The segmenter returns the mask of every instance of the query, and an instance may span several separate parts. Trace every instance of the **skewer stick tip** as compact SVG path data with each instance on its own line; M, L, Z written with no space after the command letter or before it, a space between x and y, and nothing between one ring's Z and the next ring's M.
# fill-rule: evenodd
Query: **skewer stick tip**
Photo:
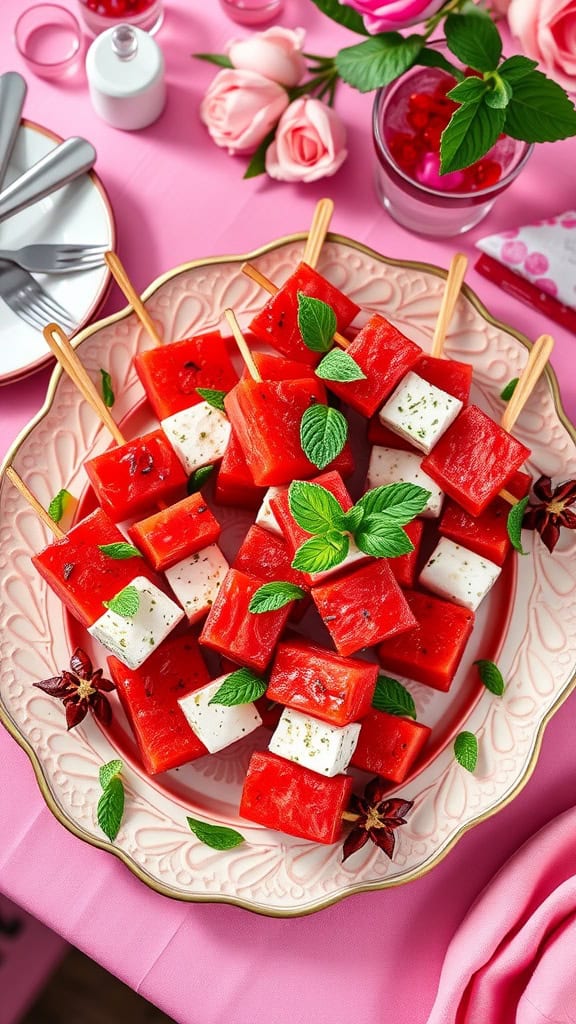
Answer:
M7 466L5 472L6 477L15 488L21 494L40 520L48 527L56 539L60 540L65 538L65 534L56 522L53 521L46 510L32 493L19 475L11 466Z
M241 331L235 315L232 309L228 308L224 312L224 317L230 327L235 340L250 375L254 381L260 383L262 378L253 359L252 354Z

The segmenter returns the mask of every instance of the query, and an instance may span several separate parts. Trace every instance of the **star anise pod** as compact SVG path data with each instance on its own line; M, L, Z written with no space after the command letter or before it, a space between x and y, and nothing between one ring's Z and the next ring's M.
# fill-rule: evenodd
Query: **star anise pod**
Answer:
M576 480L567 480L553 488L551 478L547 476L542 476L533 484L533 491L539 502L528 505L522 523L523 528L537 530L546 546L551 553L557 544L562 526L569 529L576 529L576 513L569 508L576 500Z
M391 859L394 851L395 843L395 829L406 823L405 816L413 806L413 801L385 797L389 783L377 776L366 786L363 796L353 795L345 819L354 821L354 826L343 844L343 861L360 849L371 839Z
M82 722L90 709L102 724L108 725L112 717L112 710L108 699L104 694L114 689L113 682L103 677L102 669L94 670L90 658L84 650L77 648L72 655L70 661L70 671L63 670L61 675L37 682L33 684L47 694L63 701L65 707L67 727L71 729Z

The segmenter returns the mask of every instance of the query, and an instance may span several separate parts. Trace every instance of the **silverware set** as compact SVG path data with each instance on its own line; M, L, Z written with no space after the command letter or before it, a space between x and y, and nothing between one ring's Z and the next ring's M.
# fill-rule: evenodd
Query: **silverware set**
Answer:
M8 72L0 76L0 222L55 191L91 169L96 159L94 147L83 138L72 138L64 141L21 175L8 188L2 189L2 184L18 132L26 90L24 79L17 72ZM104 264L105 246L75 244L38 244L25 246L17 250L0 250L0 296L13 312L32 327L41 329L49 320L58 320L67 331L73 331L77 325L72 315L50 296L31 273L64 274L93 269Z

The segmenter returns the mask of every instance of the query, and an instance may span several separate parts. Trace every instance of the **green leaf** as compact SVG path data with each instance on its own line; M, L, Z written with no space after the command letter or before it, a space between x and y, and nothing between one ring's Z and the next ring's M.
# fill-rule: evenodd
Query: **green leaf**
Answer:
M289 488L288 494L289 506L291 514L299 526L308 533L315 535L325 534L328 530L342 527L343 519L343 511L333 494L319 484L303 481L293 481Z
M115 402L115 397L112 385L112 379L110 373L104 369L100 369L102 394L104 403L108 408L112 408Z
M274 140L276 132L276 127L270 131L257 148L252 156L247 168L243 176L244 179L249 179L260 175L266 173L266 153L269 146Z
M375 692L372 702L373 707L386 713L402 717L409 717L416 720L417 716L414 700L411 694L397 679L380 674L377 679Z
M349 382L366 379L366 376L353 358L346 352L338 348L333 348L321 361L315 370L316 375L322 379L341 382Z
M230 707L253 702L264 694L267 686L267 682L247 668L241 668L228 675L218 690L209 701L209 705L216 704Z
M528 58L522 55L514 55L506 60L498 67L498 74L513 86L518 81L523 78L538 66L537 61Z
M576 111L573 104L559 84L549 79L540 71L532 70L518 80L512 83L513 94L506 110L505 122L503 130L514 138L531 143L555 141L576 135Z
M211 63L223 68L232 68L233 66L231 60L227 55L210 53L196 53L191 55L196 59Z
M190 495L200 490L206 481L212 474L215 468L214 463L195 470L189 477L187 484L187 494Z
M338 535L338 543L332 530L330 534L314 537L302 544L296 552L291 567L310 573L323 572L340 564L347 556L349 549L349 537L344 534Z
M131 583L113 597L110 601L103 601L104 607L121 616L127 618L131 618L137 613L140 603L140 599L138 591Z
M48 513L50 517L54 522L59 523L63 517L68 501L73 499L73 497L69 491L65 489L61 489L50 502L48 509Z
M122 781L118 775L114 775L110 780L99 799L97 807L97 819L100 827L110 841L114 842L118 834L120 827L124 810L125 800L124 787Z
M222 851L231 849L245 842L245 838L237 831L228 827L214 825L191 817L187 817L187 822L190 829L202 843L216 850Z
M195 389L203 400L216 409L225 413L224 399L226 396L227 392L222 390L207 388L201 388L199 387Z
M421 66L439 68L449 73L457 80L462 81L465 77L462 71L455 65L450 62L440 51L433 47L426 47L421 50L415 63Z
M477 103L465 103L456 110L441 137L441 173L445 174L470 166L487 153L496 142L503 129L507 110L488 107L484 101Z
M512 86L495 72L491 79L490 79L492 86L485 96L485 101L488 107L495 109L505 109L508 105L513 94Z
M108 557L115 560L123 560L135 557L141 557L141 552L134 546L127 542L116 542L110 544L98 545L100 551Z
M100 784L103 789L106 789L113 777L119 775L123 768L123 763L120 759L115 759L101 766L99 770L99 778Z
M344 514L343 523L342 525L344 529L354 534L364 517L365 513L364 509L359 505L357 504Z
M355 534L355 540L358 547L362 552L373 557L382 558L394 558L407 554L414 550L414 546L401 526L393 522L381 522L384 517L376 516L367 516L362 522Z
M300 587L287 581L274 581L262 585L254 594L249 605L249 611L254 614L260 614L280 609L290 602L304 598L307 592Z
M415 64L422 49L423 37L414 35L405 38L398 33L381 33L359 44L340 50L335 59L337 69L342 79L361 92L368 92L389 84L396 79Z
M297 292L298 304L298 325L304 343L311 351L324 352L331 348L334 334L337 329L337 319L335 313L329 305L321 300L306 295L302 292Z
M344 448L348 434L348 422L342 413L328 405L316 404L305 410L300 425L300 442L305 455L318 469L323 469L337 457Z
M478 668L480 678L485 687L492 693L498 696L502 696L505 689L505 682L501 672L495 663L489 660L480 659L473 662Z
M449 49L465 64L477 71L488 72L496 69L502 54L502 41L498 30L491 18L478 12L473 14L453 14L448 16L444 24L444 29Z
M517 377L510 380L505 386L502 390L500 394L500 398L504 401L509 401L513 395L519 380L520 379Z
M357 506L362 508L365 516L379 515L385 513L387 520L401 526L408 523L423 511L430 497L431 492L417 485L406 483L394 483L375 488L365 493L357 502Z
M478 754L478 743L475 735L468 731L463 731L456 737L453 748L455 757L460 765L470 772L474 772L477 764Z
M508 514L507 523L507 530L509 538L513 547L519 554L524 555L527 553L522 549L521 536L522 524L527 505L529 501L529 495L528 495L512 506Z
M475 102L479 102L489 89L489 83L485 80L474 76L466 78L447 93L448 97L458 103Z
M362 18L354 9L348 6L341 5L340 0L311 0L322 13L326 15L334 21L359 34L365 35L369 35Z

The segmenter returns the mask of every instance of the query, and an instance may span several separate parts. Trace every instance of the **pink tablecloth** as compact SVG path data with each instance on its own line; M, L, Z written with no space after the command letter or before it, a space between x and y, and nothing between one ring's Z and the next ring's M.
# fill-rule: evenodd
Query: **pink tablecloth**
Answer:
M25 754L0 730L0 889L184 1024L343 1024L390 1019L399 1024L424 1024L431 1008L446 946L474 897L521 842L574 801L573 706L563 706L548 727L536 772L524 791L498 815L470 832L430 875L399 889L357 896L312 917L288 921L264 919L232 907L176 904L146 889L115 859L78 841L58 824L45 806ZM140 288L177 263L201 256L244 251L308 225L315 200L325 193L336 199L335 229L390 255L447 264L454 246L415 238L394 224L377 204L371 179L370 100L343 87L337 104L349 126L351 157L336 179L310 186L276 185L262 179L242 182L243 165L211 146L198 119L198 102L214 71L190 59L192 51L217 51L237 29L222 16L215 0L166 0L167 18L159 37L168 62L169 105L161 122L139 135L118 133L97 120L90 108L84 81L50 85L30 76L26 115L64 135L85 134L95 143L99 156L97 168L109 192L118 220L120 254ZM572 207L576 140L541 148L507 197L482 226L457 244L472 256L473 238ZM49 374L0 390L0 456L41 403ZM509 298L471 271L467 278L493 313L534 337L549 326L544 318ZM308 49L328 53L350 36L324 20L308 0L287 0L284 22L309 28ZM576 339L556 328L557 348L553 359L569 415L576 417L576 379L572 370ZM21 68L11 40L12 24L30 0L3 0L1 14L0 69ZM119 309L121 297L114 291L105 310Z

